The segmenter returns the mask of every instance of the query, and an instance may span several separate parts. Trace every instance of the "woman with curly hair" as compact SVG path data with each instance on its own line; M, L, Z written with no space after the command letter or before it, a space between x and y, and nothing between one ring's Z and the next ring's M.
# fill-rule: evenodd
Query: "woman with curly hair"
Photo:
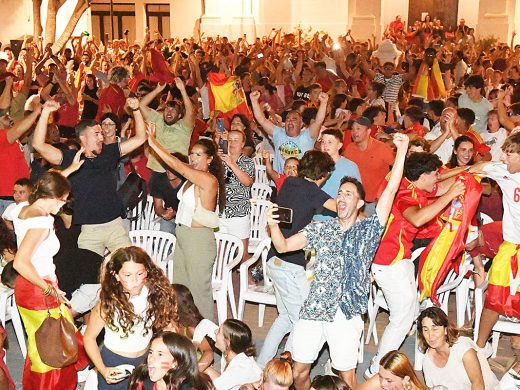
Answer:
M156 265L145 251L136 246L118 249L105 265L101 275L100 301L92 311L84 337L85 350L98 371L98 389L127 390L128 382L121 370L115 367L122 364L129 364L135 366L141 363L146 354L153 333L176 325L177 321L175 296L167 278L163 271ZM104 346L101 352L95 340L103 329L105 330Z
M213 229L219 226L219 211L224 209L226 196L223 164L217 153L217 148L213 141L206 139L201 139L192 147L189 157L190 163L186 164L170 154L157 140L154 129L148 129L148 142L154 153L168 166L187 179L178 192L179 205L176 216L176 246L174 251L173 282L187 286L192 293L196 305L204 317L212 320L214 316L214 308L211 284L212 270L216 255L216 242Z
M197 327L204 320L194 302L193 296L190 291L186 286L179 284L173 284L172 286L174 290L178 309L178 324L177 333L182 334L191 340L197 350L197 357L199 369L202 372L212 364L213 360L213 350L205 337L195 336ZM201 333L200 331L196 333Z
M201 373L198 368L196 352L195 348L188 338L173 332L167 331L156 334L153 338L148 353L146 361L142 363L134 370L130 379L129 390L164 390L168 389L183 390L210 390L214 388L206 374Z

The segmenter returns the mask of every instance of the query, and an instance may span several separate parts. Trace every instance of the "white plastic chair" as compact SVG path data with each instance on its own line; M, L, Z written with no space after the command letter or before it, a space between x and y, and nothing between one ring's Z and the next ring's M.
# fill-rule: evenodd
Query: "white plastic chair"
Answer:
M153 197L148 195L146 199L146 204L143 212L143 202L139 202L139 203L130 213L129 218L133 218L137 216L137 220L130 221L130 231L137 230L160 230L159 218L154 209L153 202Z
M0 287L0 321L5 330L7 320L8 321L11 320L13 325L19 346L23 357L25 358L27 354L27 349L22 321L16 305L14 294L14 290L10 288L4 287Z
M251 188L251 198L254 199L266 200L270 199L272 192L272 188L268 185L258 183L254 183Z
M244 309L246 301L259 303L258 326L263 327L265 309L265 305L276 305L276 300L272 283L266 272L267 268L266 264L268 254L271 244L270 238L266 238L259 243L252 257L240 265L240 291L238 311L238 319L243 321ZM248 282L249 269L260 259L263 271L263 277L264 285L260 286L253 285L249 287Z
M497 354L498 345L501 333L520 334L520 322L514 322L500 315L499 319L492 329L492 346L493 352L491 357L495 358ZM479 287L475 288L475 311L474 340L477 341L479 331L481 315L484 305L484 293L489 285L487 280Z
M242 259L244 250L242 241L238 238L232 235L224 233L215 233L217 248L217 252L216 259L213 266L212 283L213 297L217 304L217 311L219 324L222 324L227 318L227 301L229 296L230 305L233 318L237 318L237 312L232 281L231 273L234 268L239 265Z
M265 185L269 185L269 180L267 176L266 167L265 165L255 165L255 183L263 184Z
M156 264L160 266L165 272L171 283L173 280L173 253L176 242L176 238L173 234L166 232L151 230L135 230L128 232L133 245L137 246L145 250Z
M266 214L267 210L271 203L271 202L267 200L257 199L251 199L250 227L250 233L248 247L248 253L254 253L257 247L261 241L268 237L267 228L267 221Z

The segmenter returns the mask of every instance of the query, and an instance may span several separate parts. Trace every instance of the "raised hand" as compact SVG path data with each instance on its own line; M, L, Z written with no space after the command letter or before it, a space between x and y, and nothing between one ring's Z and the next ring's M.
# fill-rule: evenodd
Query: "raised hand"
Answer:
M185 86L183 81L178 77L177 77L174 79L175 85L181 92L185 90Z
M127 98L126 102L129 108L133 110L137 110L139 107L139 101L137 98L133 97L128 97L130 98Z
M57 111L60 107L60 105L57 101L53 100L49 100L45 102L43 106L43 110L49 112L53 112Z
M250 93L250 97L252 102L258 102L258 101L260 97L260 92L256 90L257 91L254 91Z
M406 153L408 146L409 142L409 138L407 135L399 133L395 133L393 136L393 142L396 147L398 151L404 151L404 153Z

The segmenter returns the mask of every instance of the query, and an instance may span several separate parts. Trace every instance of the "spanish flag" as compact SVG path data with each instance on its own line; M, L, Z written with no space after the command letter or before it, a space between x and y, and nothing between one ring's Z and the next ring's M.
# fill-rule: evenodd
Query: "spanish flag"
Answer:
M424 61L420 66L412 91L412 95L423 97L427 101L446 97L446 91L439 65L438 59L435 58L431 71L428 66Z
M519 266L520 248L520 244L514 244L505 240L501 245L497 254L493 260L488 277L488 287L484 306L489 309L504 315L512 317L520 318L520 271Z
M420 257L418 282L421 293L420 300L430 298L435 305L439 306L437 295L437 290L446 277L449 271L453 269L457 272L461 263L460 255L465 247L465 242L469 225L477 209L482 191L482 185L472 176L464 171L457 175L456 180L464 182L465 186L465 193L453 201L451 205L445 211L441 217L445 222L444 226L440 233L426 248L422 253Z
M231 76L229 77L222 73L209 72L207 77L208 83L209 104L212 118L215 114L215 110L222 113L224 118L226 127L228 127L232 117L236 114L243 114L251 121L253 118L248 106L245 94L238 76Z

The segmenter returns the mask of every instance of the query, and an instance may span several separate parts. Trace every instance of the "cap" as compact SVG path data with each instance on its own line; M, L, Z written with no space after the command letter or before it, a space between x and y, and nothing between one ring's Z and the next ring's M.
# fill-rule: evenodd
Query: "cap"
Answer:
M372 123L372 121L366 117L364 116L358 116L354 121L354 122L359 124L363 126L370 127L371 127Z

